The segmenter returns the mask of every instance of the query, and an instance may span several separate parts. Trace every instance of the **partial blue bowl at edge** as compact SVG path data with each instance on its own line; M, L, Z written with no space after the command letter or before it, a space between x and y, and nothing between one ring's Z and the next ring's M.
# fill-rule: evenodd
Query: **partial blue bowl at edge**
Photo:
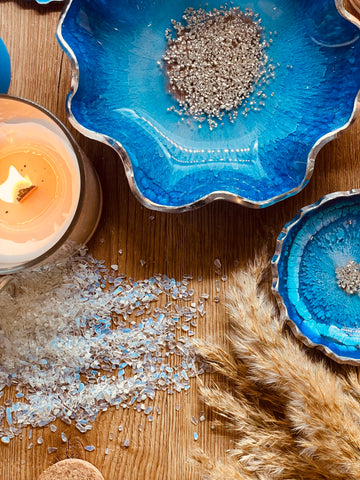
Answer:
M205 125L200 129L194 120L180 117L166 109L177 104L167 90L163 71L158 65L166 48L165 30L171 26L171 19L180 20L186 7L199 7L198 0L179 0L175 2L164 0L70 0L61 17L57 32L59 43L71 59L73 71L72 88L67 100L67 111L72 124L86 135L110 145L120 154L131 189L136 196L146 207L166 211L186 211L217 199L224 199L255 208L265 207L299 192L308 182L312 174L316 156L321 147L349 125L360 108L360 55L359 22L345 10L341 0L273 0L235 1L232 6L249 7L260 15L267 39L272 31L273 42L267 51L275 68L275 77L266 88L266 105L259 112L253 111L245 118L238 118L234 124L227 121L211 132ZM206 8L220 7L221 1L209 0Z
M11 66L9 54L5 45L0 37L0 93L7 93L10 85L11 75Z
M344 192L336 192L327 195L314 204L301 209L294 219L286 224L278 238L275 254L272 261L273 275L273 289L278 301L283 320L290 324L294 333L308 346L318 348L334 360L343 363L360 365L360 297L357 293L351 294L345 292L337 283L336 270L343 267L351 260L360 265L360 189Z

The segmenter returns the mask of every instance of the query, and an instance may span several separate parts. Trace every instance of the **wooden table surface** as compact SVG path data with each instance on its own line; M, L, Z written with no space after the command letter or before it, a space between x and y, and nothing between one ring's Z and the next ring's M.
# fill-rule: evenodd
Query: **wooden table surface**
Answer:
M226 302L227 292L232 282L232 272L245 265L265 246L272 255L274 251L276 239L284 223L291 219L301 207L313 203L327 193L360 187L360 117L335 140L327 144L319 153L312 178L303 191L293 197L265 209L255 210L220 201L189 213L171 214L149 211L136 200L130 191L121 162L112 149L82 136L70 126L65 114L65 99L70 87L70 62L57 43L55 32L63 2L54 2L42 7L34 1L0 0L0 36L8 47L12 64L12 79L9 94L31 99L48 109L67 125L96 167L104 191L104 208L100 224L89 245L90 252L97 258L106 260L107 266L118 262L121 270L136 279L148 278L154 273L164 273L179 280L186 273L204 277L202 283L194 285L196 296L206 291L210 294L205 317L199 321L196 334L200 338L212 339L221 344L225 344L227 331ZM34 429L33 448L28 450L28 435L29 429L25 429L23 439L16 438L8 445L0 445L0 480L35 480L50 464L69 457L84 458L96 466L107 480L200 480L201 476L189 460L192 450L198 446L215 457L221 457L231 445L231 436L212 429L212 416L206 411L206 420L197 427L199 438L196 443L193 438L194 426L190 419L204 409L193 381L189 393L170 396L166 393L157 393L156 404L161 406L162 414L151 423L141 420L135 411L110 409L98 418L91 432L82 435L73 427L58 423L58 432L63 431L69 436L67 444L48 429ZM223 272L229 279L221 283L218 294L214 262L217 258L221 260ZM86 452L83 447L90 444L97 446L95 452ZM48 446L58 447L57 453L49 455L47 451ZM129 448L122 447L126 436L131 440ZM42 435L45 443L37 446L36 439ZM117 431L120 424L124 425L124 433ZM217 295L221 298L218 304L213 299ZM176 404L181 404L180 412L176 410ZM141 421L143 429L140 433L138 425ZM117 255L120 248L124 254ZM105 456L105 448L110 450Z

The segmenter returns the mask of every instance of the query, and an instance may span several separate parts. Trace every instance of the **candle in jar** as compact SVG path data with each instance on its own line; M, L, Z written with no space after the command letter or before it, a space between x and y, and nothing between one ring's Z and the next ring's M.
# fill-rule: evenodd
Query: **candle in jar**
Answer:
M80 180L79 171L70 152L58 136L42 125L32 122L25 122L17 124L6 124L2 126L0 140L0 263L17 263L27 261L39 256L56 243L68 227L74 215L79 198L80 186ZM21 191L31 189L26 197L21 198Z
M18 101L0 98L0 116L9 108L8 117L0 123L0 271L35 262L50 251L61 247L69 238L77 242L87 241L96 227L101 208L101 191L95 174L88 161L69 138L64 129L44 112L35 110L40 107L24 103L24 113ZM2 102L5 109L1 112ZM71 231L76 234L71 237Z

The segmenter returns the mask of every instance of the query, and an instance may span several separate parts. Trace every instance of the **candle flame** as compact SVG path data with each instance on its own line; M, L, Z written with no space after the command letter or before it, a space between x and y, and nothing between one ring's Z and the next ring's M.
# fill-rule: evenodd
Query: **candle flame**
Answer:
M27 178L22 176L14 166L10 166L8 178L4 183L0 185L0 200L1 200L7 203L13 203L16 201L19 191L23 189L27 189L32 186L31 181Z

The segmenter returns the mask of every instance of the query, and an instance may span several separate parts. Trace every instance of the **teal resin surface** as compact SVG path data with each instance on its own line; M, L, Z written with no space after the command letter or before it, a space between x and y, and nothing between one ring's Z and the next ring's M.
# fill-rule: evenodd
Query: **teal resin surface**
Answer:
M249 7L260 15L266 39L273 38L266 52L275 66L275 77L265 87L265 106L258 111L252 111L245 117L240 113L234 124L226 120L211 132L206 124L199 128L195 120L189 117L183 119L167 109L178 104L168 92L164 70L158 66L166 49L165 30L171 27L171 19L180 20L185 9L190 6L199 7L199 1L181 0L172 3L167 0L70 0L62 16L57 33L59 43L73 61L73 87L66 104L71 122L85 135L113 146L120 154L132 191L147 207L169 211L186 210L219 198L254 207L265 207L296 193L304 187L311 176L316 155L320 147L334 136L336 131L346 127L355 114L355 102L360 86L360 50L359 27L338 13L334 0L276 0L234 1L230 6ZM219 8L222 2L210 0L203 4L205 9ZM257 87L249 100L257 95Z
M312 206L304 208L292 221L286 224L278 240L278 252L272 260L276 270L274 286L282 304L286 307L286 317L296 326L295 330L306 343L312 346L318 346L335 359L343 362L360 363L360 297L358 293L348 294L338 285L336 271L342 268L350 261L360 264L360 191L331 193Z

